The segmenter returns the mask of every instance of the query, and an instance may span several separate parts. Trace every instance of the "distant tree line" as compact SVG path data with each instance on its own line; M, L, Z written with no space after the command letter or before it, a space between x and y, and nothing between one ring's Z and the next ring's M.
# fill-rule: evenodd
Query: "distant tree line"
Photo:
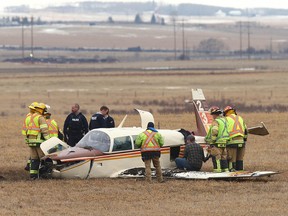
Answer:
M150 20L150 24L158 24L165 25L165 19L163 17L159 17L157 16L153 13ZM134 22L137 24L141 24L145 23L142 18L140 14L138 12L135 17Z
M31 17L23 16L25 17L15 16L11 16L13 17L6 16L8 17L4 17L0 18L0 26L9 26L26 25L31 25L32 19ZM41 25L46 23L42 21L40 17L36 18L38 19L33 19L33 24L36 25Z

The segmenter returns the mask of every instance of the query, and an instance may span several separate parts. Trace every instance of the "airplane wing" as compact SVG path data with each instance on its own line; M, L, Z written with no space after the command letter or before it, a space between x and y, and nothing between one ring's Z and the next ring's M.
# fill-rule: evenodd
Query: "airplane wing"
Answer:
M233 180L246 179L250 179L260 177L268 176L270 177L272 175L279 174L279 172L269 171L258 171L252 172L248 171L228 172L218 173L208 172L188 171L190 172L185 172L175 173L171 175L172 178L181 179L197 179L201 180L210 179L218 180L216 179L223 180L230 180L235 179Z
M264 123L262 122L261 121L261 126L259 126L248 128L248 133L251 134L263 136L268 135L269 133Z
M163 172L163 176L167 178L179 179L196 180L207 180L211 179L216 180L227 180L250 179L267 176L269 177L276 174L280 174L279 172L271 171L253 171L255 172L247 171L226 172L220 173L209 172L195 171L183 171L167 169L163 169L162 172ZM144 168L134 168L127 170L123 171L117 175L120 178L138 178L145 177L145 172ZM154 169L152 172L152 177L156 177L156 173Z
M134 109L140 114L141 120L141 127L143 128L147 128L147 124L150 122L153 122L154 124L154 118L152 114L150 112L137 109Z

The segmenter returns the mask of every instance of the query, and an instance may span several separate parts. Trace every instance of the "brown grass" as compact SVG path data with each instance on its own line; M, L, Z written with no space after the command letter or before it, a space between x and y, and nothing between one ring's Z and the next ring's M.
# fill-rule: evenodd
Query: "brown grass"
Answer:
M45 66L0 65L1 70L0 85L1 106L0 111L0 128L1 144L0 175L5 178L0 180L0 215L64 215L148 215L152 214L165 215L285 215L287 211L288 176L287 172L262 180L233 182L219 181L189 181L168 179L164 184L147 184L143 180L125 179L56 180L43 180L30 182L27 172L23 170L28 154L28 148L24 143L20 133L22 121L27 110L27 105L34 101L42 101L51 105L53 114L61 126L71 106L75 101L80 103L82 109L86 111L88 119L103 104L107 104L111 109L111 113L118 124L124 116L113 114L113 110L123 109L128 111L134 108L133 100L163 100L169 102L175 100L178 104L191 97L190 89L195 87L202 88L208 100L215 98L229 98L249 104L288 104L287 92L286 71L270 72L253 72L242 75L234 72L230 74L212 74L208 71L200 75L191 73L184 75L165 76L158 73L151 75L143 74L130 76L123 72L106 76L99 72L80 73L81 67L74 65L68 65L64 67L67 72L53 68L54 72L46 72L49 68ZM245 160L247 170L262 170L287 171L287 155L286 126L288 117L288 113L243 113L239 110L249 126L257 125L260 121L264 121L270 132L269 136L262 137L250 136ZM160 122L161 128L183 128L191 130L195 127L195 120L192 113L176 114L162 114L156 111L162 107L154 106L137 107L141 109L153 109L156 122ZM139 117L133 114L128 116L126 127L139 124ZM34 71L35 67L43 67L41 72L28 73L29 68ZM209 161L202 169L211 170L212 165ZM79 67L79 73L68 71ZM12 68L12 72L7 73L6 68ZM222 63L227 68L230 62ZM25 72L15 73L18 69Z

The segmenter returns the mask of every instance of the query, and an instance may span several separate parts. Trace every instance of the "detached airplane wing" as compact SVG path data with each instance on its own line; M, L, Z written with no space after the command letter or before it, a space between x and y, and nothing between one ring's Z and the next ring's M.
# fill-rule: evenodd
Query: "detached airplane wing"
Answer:
M234 179L238 180L243 179L251 179L268 176L269 177L276 174L280 174L280 172L268 171L242 171L230 172L216 173L212 172L194 171L183 171L167 169L162 169L163 176L167 178L177 179L196 180L230 180ZM138 167L119 172L119 174L115 177L124 178L141 178L145 177L145 172L144 168L140 168ZM151 174L152 174L152 177L156 177L156 173L154 169Z
M261 126L259 126L248 128L248 133L251 134L263 136L268 135L269 133L264 123L262 122L261 121Z

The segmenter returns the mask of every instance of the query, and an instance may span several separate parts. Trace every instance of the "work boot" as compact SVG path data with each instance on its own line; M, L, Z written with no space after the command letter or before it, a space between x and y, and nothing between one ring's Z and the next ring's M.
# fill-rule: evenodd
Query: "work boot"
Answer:
M240 171L244 171L244 167L243 160L237 160L236 163L236 170Z
M228 165L228 164L227 160L220 160L221 167L221 171L224 172L229 172Z
M217 173L221 173L222 169L221 171L221 161L216 159L216 157L214 156L212 156L213 168L213 172Z
M40 160L36 159L31 159L30 168L30 179L34 180L39 178L39 170Z
M235 172L236 170L236 162L229 162L229 171L231 172Z

